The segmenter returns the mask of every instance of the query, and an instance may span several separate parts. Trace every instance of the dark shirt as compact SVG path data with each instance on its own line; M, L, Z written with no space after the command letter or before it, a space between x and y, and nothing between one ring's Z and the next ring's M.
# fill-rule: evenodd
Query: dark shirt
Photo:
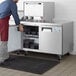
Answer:
M17 12L17 6L15 2L12 1L14 0L4 0L4 1L0 3L0 19L4 18L8 16L12 15L15 21L16 25L19 25L20 24L20 20Z

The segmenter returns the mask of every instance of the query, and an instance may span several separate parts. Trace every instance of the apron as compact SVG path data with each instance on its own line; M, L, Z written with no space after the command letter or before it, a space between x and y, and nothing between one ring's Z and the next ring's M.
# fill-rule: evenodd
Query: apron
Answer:
M8 47L7 46L8 40L8 36L9 24L9 20L10 16L8 16L2 19L0 19L0 63L4 62L5 60L9 58Z
M1 41L8 41L8 34L9 26L9 22L10 16L8 16L2 19L0 19L0 35Z

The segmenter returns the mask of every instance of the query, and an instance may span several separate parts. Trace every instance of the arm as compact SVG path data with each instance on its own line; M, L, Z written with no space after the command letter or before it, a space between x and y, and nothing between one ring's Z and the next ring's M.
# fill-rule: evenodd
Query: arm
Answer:
M20 24L20 20L17 12L17 5L15 3L11 3L10 8L11 6L11 13L15 21L16 25L19 25Z
M20 20L17 12L17 6L14 2L11 6L11 12L15 21L16 25L20 26L19 27L19 31L23 32L23 26L24 25L20 24Z

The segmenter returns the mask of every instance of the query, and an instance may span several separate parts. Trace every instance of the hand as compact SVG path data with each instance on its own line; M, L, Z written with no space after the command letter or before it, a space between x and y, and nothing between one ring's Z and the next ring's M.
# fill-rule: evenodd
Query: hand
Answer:
M19 24L19 31L22 32L24 31L23 25L21 24Z

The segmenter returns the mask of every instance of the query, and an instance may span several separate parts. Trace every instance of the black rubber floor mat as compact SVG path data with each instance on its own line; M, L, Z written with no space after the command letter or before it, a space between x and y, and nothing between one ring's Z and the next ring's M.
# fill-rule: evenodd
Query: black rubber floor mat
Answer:
M12 55L11 57L15 58L14 59L6 61L2 64L0 66L1 67L12 69L23 71L24 71L37 74L42 74L49 70L58 64L60 62L51 60L36 58L30 57L20 56Z

